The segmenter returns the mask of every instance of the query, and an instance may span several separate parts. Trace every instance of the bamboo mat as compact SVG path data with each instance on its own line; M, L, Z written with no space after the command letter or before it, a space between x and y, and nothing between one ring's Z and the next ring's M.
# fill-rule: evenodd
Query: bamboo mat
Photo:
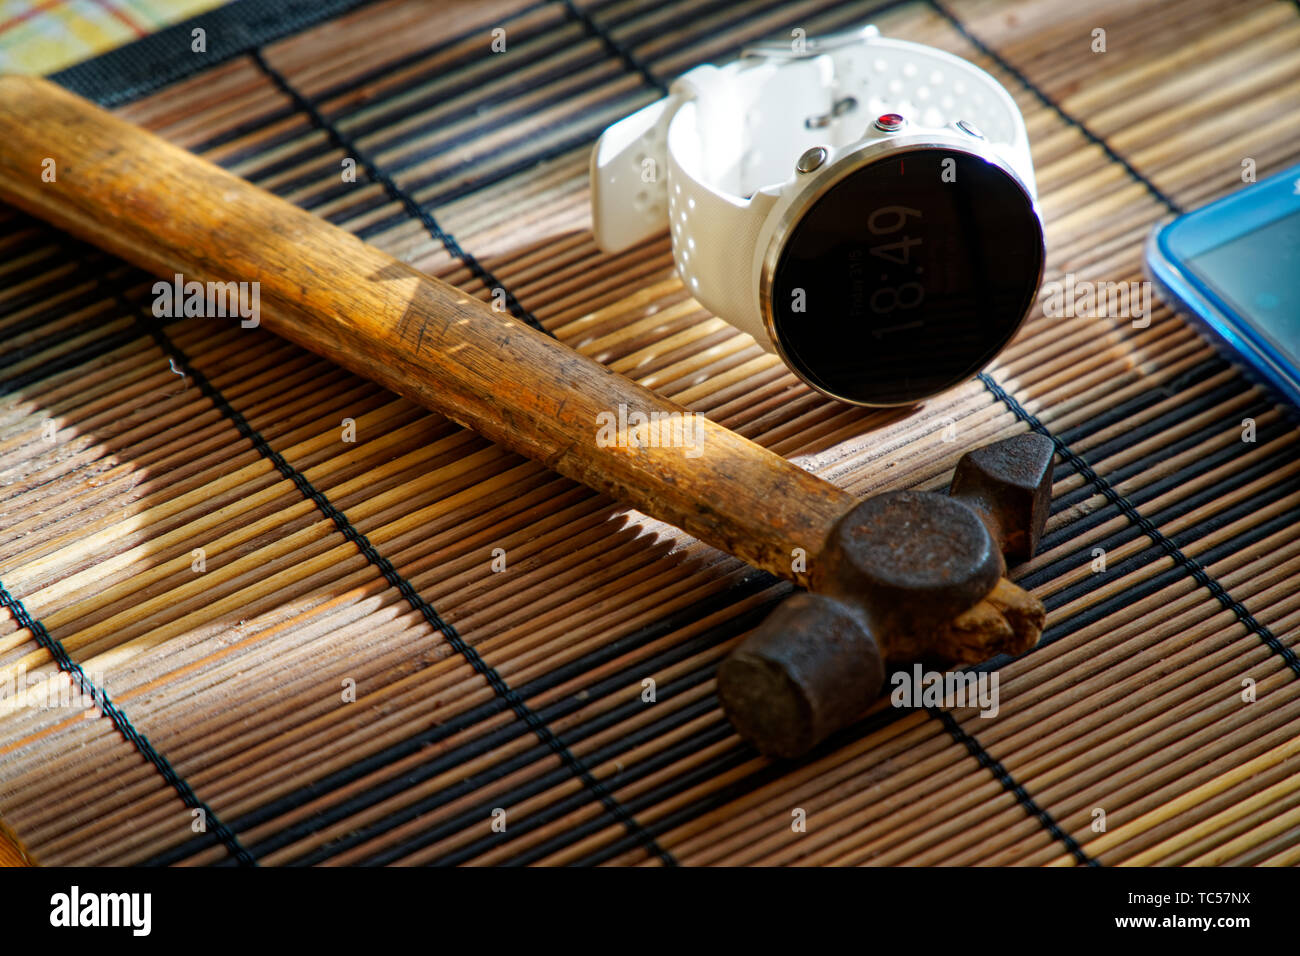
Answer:
M1007 84L1027 116L1047 230L1047 278L1140 281L1142 240L1154 222L1238 186L1243 156L1264 176L1300 159L1300 11L1293 2L768 2L424 3L391 0L365 6L121 105L118 112L486 300L494 289L569 345L862 495L893 487L940 488L963 449L1032 428L1052 435L1060 451L1051 520L1039 555L1012 575L1049 606L1049 628L1037 650L1000 662L1000 713L878 706L802 762L764 760L731 733L713 694L714 667L789 587L516 456L267 334L195 318L154 326L138 312L146 277L7 209L0 220L0 559L0 674L79 668L111 698L93 717L28 707L0 715L0 816L41 864L305 865L386 864L1293 864L1300 861L1300 464L1295 423L1156 299L1147 329L1123 319L1033 317L986 375L907 413L850 409L815 396L749 339L701 310L676 279L666 235L617 257L600 254L590 237L585 169L591 142L606 125L660 95L657 87L697 63L727 59L755 38L876 22L884 34L932 44L973 60ZM507 52L487 54L491 28L506 28ZM358 158L357 183L339 181L343 158ZM1095 27L1107 29L1107 53L1090 51Z

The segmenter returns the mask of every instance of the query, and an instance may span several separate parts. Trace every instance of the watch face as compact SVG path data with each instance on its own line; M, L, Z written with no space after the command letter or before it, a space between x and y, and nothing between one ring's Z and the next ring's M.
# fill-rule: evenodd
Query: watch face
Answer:
M1036 297L1043 261L1042 227L1027 195L1009 174L981 157L955 149L931 147L894 153L846 175L816 200L791 229L776 261L770 286L771 321L780 349L793 369L815 386L844 400L869 405L903 405L933 395L974 375L1009 341Z

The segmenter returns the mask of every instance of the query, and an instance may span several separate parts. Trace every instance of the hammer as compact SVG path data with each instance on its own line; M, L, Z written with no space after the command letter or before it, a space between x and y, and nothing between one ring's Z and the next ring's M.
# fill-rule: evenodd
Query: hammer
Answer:
M886 661L930 658L961 664L1028 650L1041 634L1045 611L1036 599L1004 578L1005 562L1031 556L1043 527L1050 495L1053 447L1049 439L1029 433L974 451L960 460L948 495L900 490L858 502L852 495L730 431L626 379L487 304L423 273L285 201L41 79L0 76L0 199L157 275L205 283L258 282L265 328L509 448L812 592L789 596L720 666L717 691L737 732L766 755L798 756L853 719L880 693ZM669 422L679 441L655 441Z

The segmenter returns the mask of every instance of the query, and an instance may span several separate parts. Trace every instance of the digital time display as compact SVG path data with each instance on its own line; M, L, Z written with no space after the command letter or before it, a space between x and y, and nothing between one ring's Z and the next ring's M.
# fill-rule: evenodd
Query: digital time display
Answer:
M1011 337L1036 296L1043 260L1042 228L1026 194L1007 173L978 156L953 149L928 149L893 154L853 172L835 184L807 210L787 238L773 273L770 304L773 327L782 352L798 373L821 389L846 400L871 405L894 405L914 402L963 381L985 366Z

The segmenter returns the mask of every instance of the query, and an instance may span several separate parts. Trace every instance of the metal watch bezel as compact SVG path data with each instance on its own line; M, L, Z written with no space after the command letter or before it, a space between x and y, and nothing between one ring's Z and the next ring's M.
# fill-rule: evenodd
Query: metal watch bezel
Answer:
M954 383L907 401L892 403L864 402L837 394L809 380L793 363L776 331L771 298L775 268L794 229L813 205L845 178L879 161L899 154L937 149L961 152L985 160L1005 174L1022 193L1038 225L1040 253L1034 296L1003 344L977 372L982 370L1019 332L1033 309L1044 274L1046 250L1042 218L1034 195L1014 169L995 149L968 136L948 135L942 131L932 130L926 132L893 136L859 145L816 172L801 178L792 197L778 208L775 229L765 247L760 267L759 284L759 305L764 329L777 354L792 372L814 390L844 403L869 408L909 407L944 392L960 383Z

